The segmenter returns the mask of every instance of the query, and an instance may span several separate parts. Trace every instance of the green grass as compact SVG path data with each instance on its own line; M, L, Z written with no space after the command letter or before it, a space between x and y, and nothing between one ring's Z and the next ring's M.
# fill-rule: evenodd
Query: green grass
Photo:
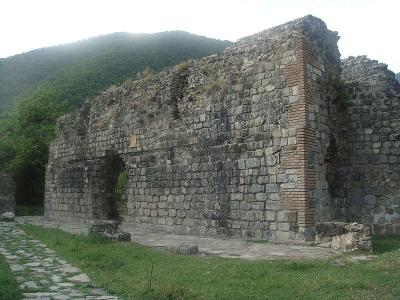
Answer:
M3 300L15 300L22 299L22 295L20 291L13 275L5 259L1 254L0 256L0 299Z
M373 242L374 250L374 254L381 254L399 249L400 247L400 236L396 236L392 235L394 236L374 236L372 240Z
M247 261L236 259L227 259L212 257L206 258L190 256L183 256L156 250L133 243L106 242L96 237L75 236L55 229L43 229L29 225L22 225L28 234L44 242L67 260L83 269L92 279L95 284L125 299L364 299L400 299L400 249L400 239L374 239L380 257L368 262L349 262L342 265L335 264L335 259L314 261Z

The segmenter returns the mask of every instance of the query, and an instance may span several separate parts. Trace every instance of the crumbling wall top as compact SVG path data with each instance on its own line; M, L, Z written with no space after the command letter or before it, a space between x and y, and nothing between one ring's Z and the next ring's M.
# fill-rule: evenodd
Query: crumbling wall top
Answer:
M290 21L281 25L279 25L252 35L244 37L238 40L235 44L230 47L231 48L238 44L244 44L258 40L262 40L277 37L280 33L285 32L292 32L292 35L296 35L313 34L315 39L316 35L323 35L327 34L336 44L339 39L338 32L328 30L328 29L324 21L316 17L311 15L307 15L307 16Z
M396 80L394 72L388 69L388 65L375 60L370 59L365 55L361 56L351 56L343 60L342 61L342 68L343 70L342 77L345 81L350 82L368 83L370 85L375 85L379 83L385 85L390 85L399 89L400 89L400 85Z
M321 51L325 53L327 58L331 61L332 65L338 65L338 58L340 55L337 47L338 35L337 31L330 31L322 20L311 15L306 16L243 38L239 40L224 51L195 61L191 61L188 75L204 73L210 64L218 65L218 63L223 61L233 63L235 68L239 68L238 73L240 76L250 74L252 70L248 67L247 62L253 60L257 57L266 55L265 47L273 47L277 41L286 41L286 44L282 43L281 47L291 48L289 44L297 37L304 37L311 43L320 45ZM87 133L87 129L97 122L96 118L101 115L105 116L110 114L110 119L115 120L117 113L112 111L111 107L122 107L120 101L130 101L142 92L148 90L150 86L168 86L168 82L171 82L176 74L176 67L172 67L164 70L155 75L124 84L116 88L112 88L98 96L87 99L81 109L68 115L63 116L58 120L57 129L57 136L71 136L69 137L83 136ZM142 101L139 106L145 111L154 110L154 103L149 107L150 102ZM277 56L286 49L274 49L274 51L270 51L268 55L273 55L275 59L281 59ZM165 105L165 99L159 99L158 105ZM153 112L156 114L160 112L164 113L165 109ZM199 85L205 82L197 82L193 84ZM225 63L219 67L226 68ZM210 72L221 72L216 69ZM263 57L266 59L271 59L271 57Z

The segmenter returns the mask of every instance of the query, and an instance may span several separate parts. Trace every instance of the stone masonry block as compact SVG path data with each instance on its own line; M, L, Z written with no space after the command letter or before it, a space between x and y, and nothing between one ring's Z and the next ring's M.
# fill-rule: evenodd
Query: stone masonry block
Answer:
M277 212L277 221L280 222L288 222L293 223L297 222L297 213L296 211L282 210Z

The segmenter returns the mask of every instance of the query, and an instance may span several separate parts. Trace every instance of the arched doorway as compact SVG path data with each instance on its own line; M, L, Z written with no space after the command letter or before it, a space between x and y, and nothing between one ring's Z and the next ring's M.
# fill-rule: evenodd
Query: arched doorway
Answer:
M115 150L110 150L106 152L104 160L103 168L102 172L103 176L102 185L101 189L103 193L101 197L100 209L98 217L101 219L110 219L120 221L121 219L121 207L125 196L123 192L124 192L124 186L126 182L127 178L126 166L122 158ZM121 183L123 179L125 182Z

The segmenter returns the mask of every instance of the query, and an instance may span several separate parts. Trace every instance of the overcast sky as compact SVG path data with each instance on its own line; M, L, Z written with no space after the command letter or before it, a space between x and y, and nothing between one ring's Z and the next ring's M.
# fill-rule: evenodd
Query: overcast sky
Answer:
M0 57L6 57L37 48L66 43L93 36L115 32L149 33L170 30L182 30L197 34L215 38L233 40L266 29L305 15L311 14L323 19L331 30L338 31L340 36L339 47L343 58L352 55L366 54L371 58L377 59L388 64L393 71L400 72L400 0L241 0L145 0L141 1L129 0L0 0Z

